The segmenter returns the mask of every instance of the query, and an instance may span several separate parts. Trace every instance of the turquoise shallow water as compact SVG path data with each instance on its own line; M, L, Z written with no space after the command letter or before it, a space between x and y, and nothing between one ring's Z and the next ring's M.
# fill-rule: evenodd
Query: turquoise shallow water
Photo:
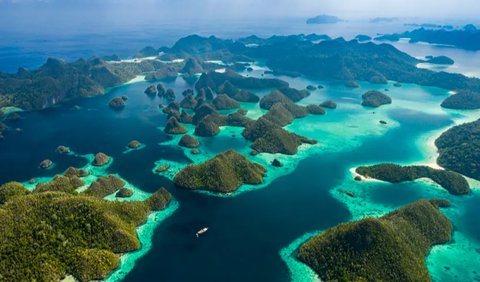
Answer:
M426 260L434 281L469 281L478 276L475 272L479 268L480 231L477 217L480 207L479 187L475 182L472 196L455 197L431 184L423 182L392 184L377 182L354 182L351 170L355 166L384 162L432 164L436 156L432 141L440 132L457 123L478 118L477 113L447 111L438 106L448 93L440 89L406 85L401 88L388 87L394 104L375 109L362 108L360 95L370 89L382 89L386 87L362 83L360 89L349 89L334 81L312 81L302 78L281 77L297 88L321 84L326 88L315 91L299 104L318 103L330 98L338 103L338 110L327 110L326 116L311 116L297 120L285 128L320 142L314 146L302 146L296 156L260 154L253 157L249 155L249 142L243 139L239 128L223 127L219 135L213 138L199 138L201 155L194 155L188 150L176 146L180 136L170 137L163 133L165 118L158 108L159 98L151 99L142 93L148 83L142 81L115 88L102 97L72 102L51 110L24 114L24 118L15 125L24 129L21 134L9 134L1 144L0 182L12 180L26 181L34 176L39 181L46 181L69 166L84 167L91 172L88 183L105 174L113 173L124 179L135 192L133 199L141 200L163 186L173 193L175 200L168 210L151 216L145 225L138 229L143 249L123 257L121 268L112 274L108 281L254 281L309 281L317 279L312 271L294 259L295 249L308 238L339 223L368 216L378 216L420 198L446 197L454 203L453 207L444 211L455 224L454 242L434 248ZM177 171L191 163L198 163L230 148L237 150L252 160L268 167L265 183L258 186L245 185L235 193L221 197L215 194L186 191L173 187L171 180ZM129 96L125 110L117 113L107 108L108 100L117 95ZM89 164L97 151L103 151L114 158L106 167L96 168ZM251 118L258 118L263 112L257 105L242 103ZM190 86L179 78L166 84L178 93ZM51 170L41 171L37 164L44 158L51 158L57 164ZM53 152L59 144L68 145L75 153L70 155L60 155ZM126 144L133 139L139 140L144 146L137 150L126 150ZM209 232L199 239L194 236L195 231L209 225ZM155 173L155 167L168 163L171 169L164 173ZM283 168L274 168L268 164L276 157L284 163ZM260 66L247 75L260 75L263 70ZM346 197L345 191L353 191L356 198ZM79 111L70 110L73 103L81 106ZM379 124L380 120L388 121L387 125ZM451 260L461 255L463 260ZM188 125L189 133L194 129Z

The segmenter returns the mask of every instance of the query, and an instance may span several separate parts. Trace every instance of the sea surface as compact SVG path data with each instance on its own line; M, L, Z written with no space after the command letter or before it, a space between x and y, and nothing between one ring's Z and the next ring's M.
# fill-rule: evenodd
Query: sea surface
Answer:
M332 99L338 103L337 110L328 110L326 116L311 116L297 120L286 129L317 140L319 145L302 147L296 156L266 155L248 156L249 143L242 138L238 128L223 127L218 137L200 139L202 154L195 156L175 145L179 137L173 138L162 132L166 119L159 109L160 98L150 98L142 92L149 84L141 79L112 89L100 97L71 101L45 111L21 113L22 120L7 124L13 128L22 128L21 132L10 131L0 143L0 184L9 181L47 180L71 166L88 168L96 177L114 172L135 189L137 199L143 199L161 187L167 188L174 196L174 202L168 210L152 217L139 232L142 242L142 250L123 259L121 267L107 281L313 281L317 278L309 269L294 259L296 247L312 236L339 223L369 216L379 216L418 199L445 198L452 200L453 208L442 210L454 223L454 242L434 248L426 260L434 281L471 281L480 278L480 184L471 180L474 192L469 196L455 197L433 184L422 181L399 184L368 181L355 182L351 170L358 166L385 162L434 165L437 153L431 142L442 132L453 125L480 118L478 112L444 110L438 105L450 94L445 90L408 84L400 88L373 85L362 82L360 89L349 89L335 81L312 81L306 78L279 77L297 88L321 84L325 89L315 91L299 104L310 104ZM116 53L127 57L145 45L168 45L178 39L178 32L146 31L142 34L128 33L105 37L88 35L38 40L10 41L3 36L0 40L0 66L7 72L21 65L36 67L49 55L73 59L92 55ZM178 189L172 183L173 173L157 174L153 172L157 165L169 163L173 172L191 163L198 163L230 148L235 149L267 167L267 177L264 185L242 187L239 192L227 197ZM377 109L361 107L361 94L370 89L382 90L387 87L394 103ZM95 171L90 164L92 155L100 151L112 156L113 160L105 169ZM116 113L107 106L109 99L125 94L128 98L125 110ZM163 83L176 91L179 100L183 90L192 86L179 77L175 81ZM265 112L254 104L242 103L253 119ZM67 145L74 152L70 156L54 153L57 145ZM305 26L283 33L313 33L318 26ZM47 157L56 164L51 170L41 170L37 165ZM128 151L126 146L134 138L146 145L138 150ZM266 67L258 63L252 72L242 74L259 77ZM274 168L268 164L275 156L285 164L283 168ZM206 225L210 230L198 239L195 232ZM237 36L249 35L253 31L246 27ZM210 34L215 30L205 29L197 33ZM354 199L345 195L345 191L354 192ZM230 31L222 30L219 35L228 36ZM181 29L185 35L191 33L191 29ZM259 30L265 35L275 30ZM424 52L413 48L412 54ZM388 121L386 125L380 124L380 120Z

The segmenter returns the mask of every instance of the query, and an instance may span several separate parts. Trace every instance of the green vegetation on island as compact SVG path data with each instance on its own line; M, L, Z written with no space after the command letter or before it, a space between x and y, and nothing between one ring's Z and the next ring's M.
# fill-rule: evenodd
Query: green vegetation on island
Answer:
M173 116L169 118L165 126L164 131L165 133L170 134L183 134L187 132L187 129Z
M227 80L224 84L220 86L218 90L220 92L218 93L223 93L236 100L240 102L250 102L255 103L259 101L260 99L258 96L246 90L240 89L235 86Z
M120 189L124 187L125 182L119 178L113 175L104 176L99 178L94 182L85 190L84 194L91 196L102 198L116 192Z
M149 85L144 92L146 94L149 96L154 97L157 95L157 89L155 85Z
M321 106L317 105L307 105L306 110L307 108L308 113L314 115L324 115L326 112Z
M133 149L138 149L142 144L137 140L133 140L129 142L127 146L128 148Z
M283 87L278 89L279 93L280 92L292 101L295 102L297 102L310 95L310 92L304 89L305 90L299 90L294 88L288 87Z
M310 144L316 144L316 141L287 131L278 125L275 124L264 117L258 118L258 120L247 125L242 133L245 139L254 142L251 146L256 152L262 152L274 154L279 153L289 155L295 155L299 146L305 143Z
M450 58L446 56L439 56L435 57L431 56L429 58L428 56L426 62L431 63L429 64L447 65L452 65L456 62Z
M288 83L285 82L278 79L264 79L251 77L247 77L240 75L235 72L231 70L227 70L226 72L222 73L212 71L205 73L203 73L194 87L198 90L202 88L210 88L217 92L221 92L219 87L223 86L226 81L228 81L234 86L238 88L245 89L257 89L280 88L287 87Z
M193 116L189 114L189 113L184 110L183 109L179 117L179 121L186 124L191 124L193 121Z
M240 107L240 104L235 100L226 95L220 94L222 95L217 95L212 101L212 105L218 110L228 110L235 109Z
M480 181L480 119L476 121L455 126L443 133L435 142L436 147L438 148L439 156L436 163L445 168L475 179Z
M209 115L215 116L219 116L218 112L210 105L206 103L199 106L195 109L195 113L193 117L193 123L196 124L202 120L205 117Z
M195 148L199 146L200 145L199 141L195 138L188 134L186 134L182 136L182 137L179 141L178 145L183 147L190 148Z
M50 169L48 168L52 167L53 163L51 160L47 159L46 159L42 161L41 161L39 165L40 168L45 169Z
M72 62L67 62L57 59L49 58L46 63L36 70L28 70L24 68L20 68L16 74L0 73L0 107L14 106L26 110L37 110L47 108L63 101L84 97L98 96L104 93L106 88L118 85L126 82L132 79L137 75L153 72L169 68L170 66L154 60L146 60L139 63L115 62L116 63L107 62L100 58L82 59Z
M177 174L174 179L174 183L177 187L195 190L205 190L222 193L230 193L235 191L243 184L261 184L265 175L265 168L257 163L250 162L247 158L235 151L231 150L219 154L213 158L199 165L189 165Z
M277 90L274 90L269 94L263 97L260 101L260 107L263 109L269 110L274 104L279 103L291 103L292 101L286 96L281 92Z
M207 117L202 118L195 128L194 134L197 136L204 137L211 137L216 135L219 133L221 124L218 123L219 119L219 116L209 115L205 116Z
M117 193L116 192L115 197L120 198L128 198L132 196L133 196L133 191L130 189L126 188L123 188L119 189Z
M175 79L178 75L178 73L181 67L181 65L177 64L164 64L158 68L150 69L146 76L145 75L145 80L150 81L159 81L157 80L171 81Z
M303 118L309 114L309 109L295 104L291 102L287 103L275 103L263 117L273 123L282 127L291 123L294 119L299 118Z
M62 192L72 194L76 194L76 189L84 185L84 181L80 179L77 175L73 175L67 176L56 175L53 180L45 183L40 183L35 186L34 192Z
M228 126L240 127L244 127L253 122L255 122L253 120L245 116L247 111L239 110L237 112L230 114L227 117L226 122Z
M174 117L176 118L180 116L180 112L179 114L180 109L180 105L176 102L171 101L166 107L165 106L162 110L163 113L167 114L167 119L171 119L169 118Z
M125 106L126 105L124 99L120 96L116 97L115 97L111 100L110 101L108 105L111 108L117 110L123 109Z
M79 169L74 167L69 167L64 171L64 175L67 177L71 177L73 176L80 177L84 177L89 175L89 172L83 169Z
M127 202L111 202L81 194L72 194L60 192L30 192L20 183L11 182L0 186L0 259L0 281L58 281L71 274L80 282L106 278L120 264L120 255L141 248L135 227L143 224L151 211L157 211L167 207L172 195L162 188L145 201Z
M436 169L426 166L404 166L393 164L377 164L379 165L357 167L356 172L363 176L389 182L393 183L397 183L416 180L420 178L428 178L435 182L451 194L456 195L462 195L470 193L470 188L468 183L463 176L455 172L446 170Z
M46 108L63 101L80 97L90 97L102 94L107 87L118 85L132 79L137 75L146 75L146 80L153 80L177 77L178 73L183 73L190 79L194 79L193 73L203 69L203 73L194 86L199 93L209 89L219 93L223 93L238 101L245 102L255 102L259 97L243 89L288 89L288 83L278 79L268 79L242 76L228 67L224 73L212 71L220 66L203 60L221 60L234 63L239 61L250 62L255 60L264 61L274 74L302 75L316 79L335 79L345 81L350 87L358 87L357 81L368 81L372 83L385 83L389 80L397 81L401 83L414 83L425 86L433 86L451 90L480 92L480 79L467 77L463 75L417 68L416 65L423 61L412 57L387 44L360 43L356 40L346 41L341 38L335 39L314 35L293 35L291 36L275 36L265 39L254 37L241 38L236 41L219 39L214 37L189 36L178 40L172 48L161 48L148 54L163 53L162 57L183 58L185 62L175 62L163 63L157 59L146 59L139 62L107 62L99 58L95 58L68 63L60 60L50 59L43 66L36 70L19 69L15 74L0 73L0 107L15 106L27 110ZM158 88L149 90L171 101L175 100L175 94L171 89L162 94ZM471 29L454 31L470 38L477 37L480 31ZM257 44L257 48L248 48L245 44ZM234 87L225 91L227 81ZM466 45L476 42L465 38ZM306 89L294 94L304 93L300 97L307 94Z
M297 254L297 258L311 267L320 277L324 281L432 281L425 265L425 257L433 245L441 244L451 241L452 224L438 209L438 205L444 202L420 200L379 218L368 218L358 221L344 223L327 230L309 240L300 247Z
M361 34L360 34L356 36L355 39L360 42L363 42L372 40L372 37L367 35Z
M347 87L352 88L359 88L360 86L357 82L353 80L348 80L350 81L346 81L344 85Z
M328 100L323 102L320 104L321 107L331 109L335 109L337 108L337 104L333 101L332 100Z
M181 71L181 73L185 73L191 75L198 74L196 73L201 73L204 71L202 66L198 59L194 58L195 57L190 57L185 60L185 64Z
M334 24L342 21L342 20L335 16L327 15L320 15L307 19L306 23L309 24Z
M192 95L188 95L184 97L184 98L180 103L180 107L184 108L185 109L195 109L195 108L197 105L197 99Z
M370 90L362 95L362 105L368 107L378 107L383 105L390 104L392 103L392 99L387 95L379 91L374 90Z
M16 197L18 197L26 195L30 193L21 183L15 182L9 182L0 186L0 205L4 204L8 201Z
M70 150L71 149L67 147L62 145L59 145L56 149L55 151L58 153L63 154L67 154L71 152Z
M100 152L95 155L95 157L93 163L94 166L101 166L105 165L110 161L110 157L104 153L102 152Z
M170 89L167 89L163 97L164 98L169 101L174 101L176 97L176 95L173 89L169 88Z
M376 38L376 40L380 40L397 41L401 38L409 38L411 43L424 42L435 44L451 45L468 50L480 50L480 31L473 25L467 25L462 29L448 30L445 28L436 29L428 28L421 28L399 34L388 34Z
M456 94L450 96L443 101L441 105L442 107L452 109L458 109L471 110L480 109L480 94L476 92L468 91L461 91Z

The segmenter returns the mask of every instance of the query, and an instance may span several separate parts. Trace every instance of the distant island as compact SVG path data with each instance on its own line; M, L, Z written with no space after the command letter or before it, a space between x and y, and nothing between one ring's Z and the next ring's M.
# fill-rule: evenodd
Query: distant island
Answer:
M437 57L431 56L427 56L426 58L427 60L425 61L431 64L446 65L452 65L455 63L454 60L446 56L435 56Z
M306 23L309 24L334 24L342 21L341 19L335 16L329 15L320 15L307 19Z
M432 28L436 29L440 29L442 28L448 30L454 29L454 26L446 24L446 25L430 23L419 23L421 24L415 23L407 23L403 25L405 26L414 27L419 27L432 29Z
M425 257L433 245L446 243L451 241L453 228L451 222L437 208L450 206L447 200L434 200L430 201L420 200L379 218L368 218L352 222L344 223L327 230L309 240L298 249L297 258L311 267L320 277L324 281L431 281L430 277L425 264Z
M416 65L422 62L386 44L360 43L356 40L330 39L322 36L308 35L274 36L269 38L249 37L237 40L225 40L214 37L202 37L194 35L179 39L171 48L163 47L154 50L160 55L152 57L142 57L134 60L114 61L107 61L101 58L81 59L74 62L67 62L56 59L50 59L37 70L20 69L14 74L0 73L0 108L9 107L17 107L24 110L37 110L47 108L67 100L100 95L109 87L119 85L132 79L138 75L145 75L147 80L167 80L179 73L186 80L191 82L195 74L204 73L195 85L196 90L205 92L209 88L215 91L222 92L240 101L254 101L258 98L244 90L267 87L282 88L289 84L276 79L265 79L259 84L259 80L251 77L245 78L234 72L246 69L248 64L237 62L252 62L256 60L263 60L273 73L296 76L301 75L316 79L332 79L346 81L363 80L378 84L383 84L390 80L406 83L440 87L448 90L480 92L480 80L456 74L419 69ZM224 75L213 71L226 66L212 63L212 59L231 64ZM126 103L118 98L111 102L110 106L120 110ZM172 90L161 89L163 97L174 97ZM136 55L151 55L153 51L142 50ZM222 86L227 80L236 88ZM462 33L477 34L471 31L454 31ZM255 43L257 47L251 48L246 45ZM315 43L319 38L323 38L320 43ZM286 51L290 56L284 56Z
M442 27L438 29L424 28L424 27L398 34L388 34L377 37L376 40L393 41L397 41L401 38L409 38L411 43L421 42L425 42L433 44L438 44L449 45L468 50L480 50L480 31L473 25L468 25L461 29L446 29Z
M395 17L377 17L369 20L370 23L390 23L396 21L400 20L399 19Z
M362 34L358 35L354 38L360 42L363 42L372 40L372 37L367 35Z

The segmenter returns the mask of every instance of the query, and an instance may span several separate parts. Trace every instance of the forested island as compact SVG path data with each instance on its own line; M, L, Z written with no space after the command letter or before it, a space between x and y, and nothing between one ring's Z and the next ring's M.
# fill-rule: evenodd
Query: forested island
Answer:
M29 191L21 183L11 182L0 186L0 222L2 227L0 231L0 281L57 281L70 274L80 281L103 279L119 265L121 255L139 249L140 245L135 228L144 223L150 212L162 210L167 207L171 199L171 194L162 187L145 201L119 202L102 200L103 196L119 189L123 184L121 180L108 177L92 184L96 192L90 189L83 193L77 193L76 189L83 184L79 170L69 169L64 176L58 176L50 182L37 185L33 191ZM128 196L129 191L123 191L121 196ZM110 181L116 181L116 186Z
M326 39L318 43L311 41L319 36L308 35L274 36L270 38L248 37L236 41L220 39L212 36L207 38L194 35L179 39L171 48L164 47L157 49L151 47L138 53L139 61L107 61L101 58L81 59L74 62L67 62L56 59L50 59L37 70L19 69L16 74L0 73L0 107L14 106L26 110L36 110L46 108L66 100L82 97L89 97L102 94L106 88L121 84L139 75L146 75L147 79L159 80L171 78L173 73L182 73L185 79L190 81L195 73L206 73L200 79L195 87L197 91L210 89L244 101L256 101L255 96L244 90L270 87L281 88L289 85L277 79L263 80L264 85L259 85L254 78L243 79L233 71L247 67L237 61L250 62L257 60L264 60L273 73L305 76L318 79L334 79L346 81L362 80L378 84L383 84L390 80L406 83L414 83L427 86L436 86L450 90L474 92L476 96L480 90L480 79L468 78L462 75L420 69L415 66L420 61L386 44L360 43L356 40L346 41L341 38L335 39ZM220 66L210 60L220 60L231 65L226 74L210 72ZM122 107L123 103L118 99L112 103L112 107ZM256 48L246 47L252 42L258 44ZM227 80L236 87L232 89L231 84L223 85ZM157 57L140 58L152 54Z
M449 206L448 201L440 200L420 200L379 218L368 218L358 221L344 223L332 228L309 240L299 248L297 258L311 267L320 277L324 281L431 281L430 277L425 264L425 257L433 245L446 243L451 240L452 224L437 208Z
M444 170L436 169L426 166L404 166L393 164L379 164L379 165L356 167L356 172L362 176L374 178L376 179L393 183L397 183L416 180L420 178L429 178L453 195L461 195L470 193L470 188L468 183L463 176L455 172Z
M435 142L439 152L439 156L437 160L438 164L446 168L477 180L480 180L480 120L455 126L454 126L442 134Z
M455 63L454 60L446 56L435 56L437 57L431 56L427 56L426 61L427 62L431 64L444 65L452 65Z
M334 79L346 81L362 80L377 84L383 84L390 80L397 81L401 83L414 83L427 86L434 86L450 90L474 92L476 96L480 90L480 80L475 78L468 78L462 75L443 72L435 72L415 67L421 61L399 51L389 44L360 43L356 40L346 41L341 38L323 41L318 44L308 40L302 35L296 36L276 36L264 39L259 38L234 41L215 38L198 38L198 36L192 36L179 40L179 43L185 41L200 46L194 49L204 51L196 54L204 58L229 59L235 56L240 56L254 60L263 60L272 71L279 74L300 75L318 79ZM184 44L176 44L173 48L161 50L181 56L194 47L190 46L183 51L178 46ZM254 48L245 47L244 42L255 42L258 46Z
M480 50L480 31L473 25L467 25L462 29L453 29L439 28L435 29L423 27L415 30L397 34L388 34L377 37L376 40L397 41L401 38L409 38L411 43L422 42L437 44L449 45L468 50Z
M473 92L469 90L464 90L448 97L442 102L441 106L445 108L453 109L470 110L480 109L480 96L478 92Z
M341 19L335 16L329 15L320 15L307 19L306 23L309 24L333 24L342 21Z
M374 90L370 90L363 94L362 96L363 102L362 100L362 105L368 107L379 107L383 105L391 104L392 102L392 98L387 95L379 91Z
M177 174L174 179L174 182L177 187L195 190L199 189L222 193L230 193L235 191L243 184L261 184L266 171L264 167L256 163L251 162L246 158L237 152L232 150L220 154L202 164L196 165L189 165Z

